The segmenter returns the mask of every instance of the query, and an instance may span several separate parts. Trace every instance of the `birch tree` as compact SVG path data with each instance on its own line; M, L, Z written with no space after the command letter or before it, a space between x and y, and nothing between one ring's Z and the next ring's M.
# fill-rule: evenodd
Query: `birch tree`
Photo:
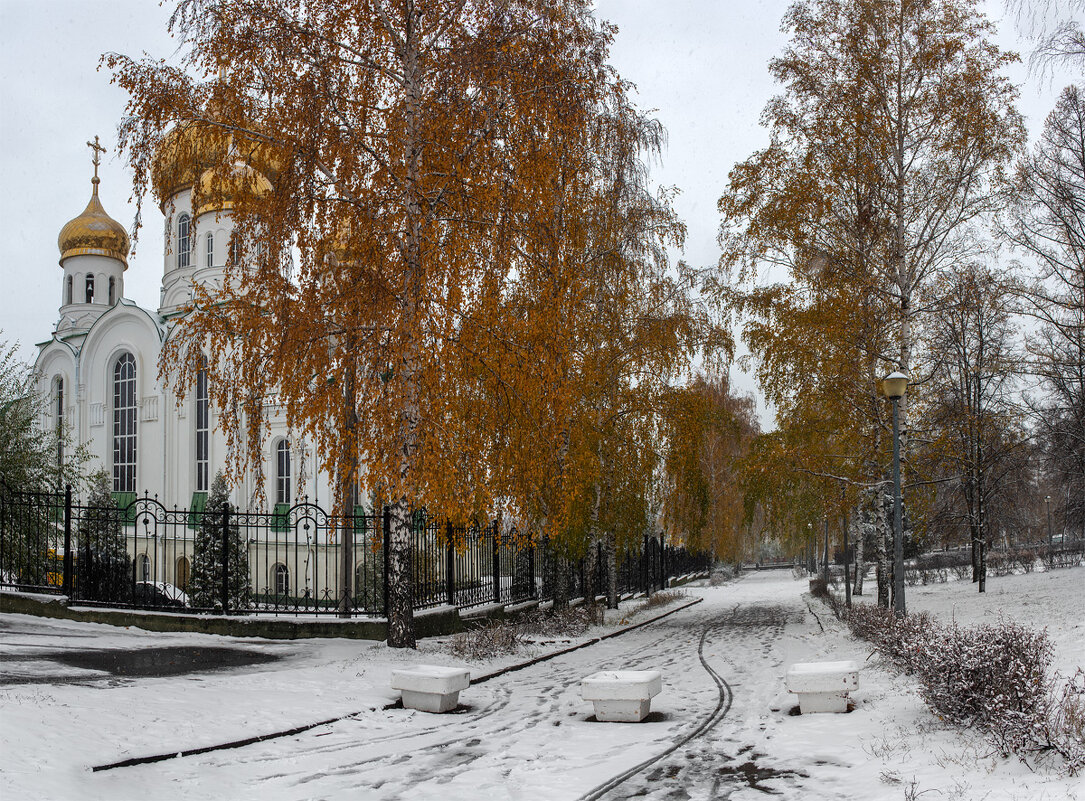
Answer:
M729 310L747 316L745 338L759 364L759 377L773 375L786 409L811 422L821 418L842 447L852 447L851 468L836 475L878 493L887 473L887 405L878 395L878 379L892 370L923 372L919 324L938 290L934 278L976 250L978 224L999 206L1001 177L1024 137L1014 104L1016 92L1001 70L1016 58L987 41L992 29L971 0L811 0L793 5L783 20L792 41L769 69L785 90L766 107L763 118L771 133L771 145L735 167L720 202L723 273L716 294ZM906 456L909 409L907 397L900 406ZM883 505L876 498L871 505L880 524ZM835 341L829 352L842 356L822 359L828 341ZM850 423L847 408L863 410Z
M493 504L482 481L463 494L460 445L475 442L460 394L445 389L475 383L489 363L464 350L465 330L483 337L476 354L502 349L493 317L536 214L530 205L557 180L558 147L574 141L611 77L604 64L611 31L594 22L588 2L525 0L304 0L181 0L172 21L187 58L181 67L111 55L105 61L132 98L120 140L134 168L136 193L148 184L152 164L171 124L193 131L218 185L238 189L235 175L249 167L265 174L273 190L237 192L233 210L238 257L221 294L199 292L165 351L177 388L191 382L199 348L207 353L210 383L236 459L233 471L259 470L258 447L266 433L263 401L274 393L296 428L317 444L337 478L336 507L345 509L360 480L391 498L389 609L389 644L414 646L408 536L412 507L424 505L434 514L457 514Z
M966 522L973 558L973 580L981 593L986 589L986 554L990 545L992 520L1010 480L1017 478L1017 454L1027 442L1016 400L1021 365L1013 332L1015 320L1007 284L991 270L973 263L965 266L946 277L945 301L931 333L933 347L940 355L927 395L928 413L924 416L931 443L927 446L954 487L959 517Z
M1039 335L1028 338L1028 370L1041 380L1041 395L1032 402L1033 417L1039 427L1049 456L1049 469L1065 503L1064 518L1085 539L1085 99L1080 86L1069 86L1062 92L1034 149L1020 160L1016 176L1016 192L1003 232L1024 256L1018 290L1024 313L1039 323Z

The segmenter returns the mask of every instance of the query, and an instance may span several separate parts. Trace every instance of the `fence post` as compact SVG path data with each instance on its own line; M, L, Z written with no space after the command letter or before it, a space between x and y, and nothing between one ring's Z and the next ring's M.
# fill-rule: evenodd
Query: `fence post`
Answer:
M531 599L539 598L539 589L536 581L535 562L536 549L533 539L529 546L528 554L529 564L529 571L531 582Z
M665 535L663 531L660 531L659 535L660 549L660 567L661 589L666 589L668 585L666 556Z
M446 587L447 601L450 606L455 606L455 553L452 541L452 527L450 521L446 521Z
M222 520L221 543L222 567L222 587L221 589L222 595L221 599L224 616L229 614L229 568L228 564L229 544L229 503L223 505Z
M98 588L90 586L88 579L93 573L91 544L89 535L84 537L84 559L82 563L79 581L81 597L86 598L90 597L98 592Z
M498 605L501 601L500 592L500 563L499 544L497 536L497 532L496 521L490 525L491 533L492 551L493 589L493 602Z
M382 592L383 600L383 611L386 618L388 617L389 575L390 563L389 558L390 536L390 522L391 518L390 511L390 507L386 505L383 510L382 531L382 548L383 570Z
M643 587L646 597L650 597L651 593L650 556L649 548L650 542L650 536L646 533L643 537L643 544L641 558L642 567Z
M64 528L64 548L65 552L64 559L63 589L65 594L73 598L72 572L71 529L71 502L72 496L70 483L65 489Z

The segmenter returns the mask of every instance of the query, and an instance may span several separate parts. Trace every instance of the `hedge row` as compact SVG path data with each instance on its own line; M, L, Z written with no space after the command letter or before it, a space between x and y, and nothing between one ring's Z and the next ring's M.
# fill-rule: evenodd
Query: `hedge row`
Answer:
M1085 673L1080 669L1068 681L1050 670L1052 647L1046 631L1034 631L1009 621L967 627L940 624L924 612L898 617L892 610L860 603L842 613L853 634L873 643L883 655L919 679L924 700L941 720L978 728L1003 755L1015 754L1023 759L1055 758L1071 776L1085 768Z

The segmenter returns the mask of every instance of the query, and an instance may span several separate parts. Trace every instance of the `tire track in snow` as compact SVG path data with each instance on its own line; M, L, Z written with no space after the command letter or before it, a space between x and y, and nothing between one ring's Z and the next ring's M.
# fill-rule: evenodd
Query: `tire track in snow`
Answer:
M258 735L229 742L189 749L172 750L165 753L125 759L106 764L91 766L92 772L106 771L229 750L238 749L276 739L303 734L315 729L352 720L362 720L364 715L378 711L374 708L356 712L279 731ZM510 666L471 680L472 686L573 652L645 627L701 602L698 598L646 620L526 662ZM378 744L421 736L448 729L443 725L437 725L418 731L407 731L369 739L364 744ZM506 692L502 700L468 719L472 722L492 715L509 703L510 694ZM358 747L357 741L343 745L306 749L307 753L333 752ZM255 757L244 762L274 761L274 757L263 758ZM443 747L439 743L428 747ZM442 744L449 745L455 739Z
M710 624L703 629L698 646L698 657L702 665L716 684L719 692L719 699L713 711L702 723L671 746L658 754L630 768L598 786L581 797L581 801L596 801L634 776L669 756L693 740L700 737L717 725L727 714L733 700L733 693L727 682L709 665L704 655L704 645L710 631L715 633L723 628L723 624Z
M702 742L686 751L684 760L676 759L679 746L645 763L641 772L632 769L597 789L603 792L582 797L581 801L591 798L628 799L646 797L658 798L709 799L721 798L746 785L762 793L776 793L757 783L769 779L784 780L803 776L760 766L757 761L761 756L749 745L739 748L734 756L729 756L723 746L728 743L742 744L729 735L718 742L709 737L713 725L704 727L700 734L679 745L690 746L695 739L703 738ZM752 655L758 652L775 667L780 661L772 656L772 643L778 639L787 625L802 622L806 609L776 604L754 603L735 605L728 619L715 627L715 631L725 631L730 652ZM745 685L752 676L762 673L766 667L756 659L750 662L723 656L728 664L729 688ZM743 692L739 700L748 704L756 699ZM635 775L646 771L647 775L635 780ZM731 785L721 796L723 785ZM740 765L740 757L747 762ZM752 768L747 776L745 768ZM628 781L632 786L622 787Z
M356 741L328 747L305 748L301 753L306 756L332 750L339 752L411 740L410 752L413 760L424 754L438 758L451 748L476 740L482 742L514 739L517 735L544 724L550 725L565 706L560 698L583 678L582 668L576 664L561 669L561 675L553 673L524 681L522 673L516 686L520 698L535 697L538 701L535 709L511 723L501 718L498 726L487 729L485 725L494 714L511 703L512 691L507 688L499 689L504 701L485 713L466 720L449 721L446 715L441 724L420 731L408 731L363 742ZM350 776L356 781L373 770L405 763L402 751L368 755L311 776L294 777L292 785L302 786L318 779ZM451 774L460 773L469 763L494 755L487 750L467 751L461 750L450 763L437 766L431 764L415 769L402 782L405 792L419 781L440 783ZM647 642L638 641L625 647L627 652L619 656L634 667L650 659L645 653L663 653L671 655L666 664L674 663L672 641L685 629L666 629ZM241 763L274 762L279 758L270 754L241 759ZM257 781L289 780L290 774L280 774L264 776ZM370 787L376 789L392 781L383 773ZM425 735L438 731L441 736L435 740ZM232 759L230 764L237 766L240 762ZM659 665L658 655L651 664Z
M488 726L492 716L463 722L444 719L440 739L421 738L421 742L409 732L395 739L410 741L410 759L405 759L403 752L369 754L336 767L305 775L279 773L252 779L257 783L287 780L292 787L300 788L320 780L349 780L351 787L383 792L380 797L406 797L419 792L420 784L441 785L451 780L479 760L510 760L508 755L499 755L478 744L516 741L518 737L542 725L550 726L573 713L569 697L584 675L583 663L573 661L567 665L560 664L569 651L557 653L552 671L539 675L522 672L515 679L516 696L521 699L535 699L535 706L514 720L497 719L498 726ZM641 665L666 668L680 659L681 645L688 644L688 625L667 627L651 633L650 639L618 640L607 643L616 651L601 657L634 667ZM231 761L233 768L250 761L275 761L276 757L262 755L251 760ZM356 742L344 747L369 749L369 742ZM655 623L686 606L641 624ZM306 748L299 756L306 756L313 752ZM512 690L501 688L511 698ZM576 706L583 704L577 697ZM498 673L487 678L499 678ZM574 716L583 717L578 710Z

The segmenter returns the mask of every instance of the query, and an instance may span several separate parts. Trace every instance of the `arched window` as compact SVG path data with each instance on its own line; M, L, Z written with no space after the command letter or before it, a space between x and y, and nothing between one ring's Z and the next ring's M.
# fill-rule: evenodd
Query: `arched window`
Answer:
M54 382L54 398L55 402L54 409L54 430L56 438L56 462L58 467L63 466L64 456L64 382L62 377L58 376Z
M133 356L127 352L120 355L114 364L113 373L113 486L114 492L135 492L136 483L137 419L136 392L136 364Z
M196 377L195 408L195 447L196 491L207 492L209 482L209 404L208 381L205 358L201 357L201 363Z
M94 297L95 281L93 273L86 276L85 289L85 303L92 303Z
M110 306L115 305L116 299L116 282L114 277L110 277L108 287L108 301Z
M73 303L73 278L70 274L66 279L66 284L65 303L69 305Z
M290 585L289 578L289 571L287 567L280 563L273 565L273 585L275 594L279 596L284 596L289 594Z
M139 554L137 561L138 569L138 573L141 581L149 581L151 577L150 562L149 557L145 554Z
M237 255L237 244L233 237L230 238L228 251L229 253L228 258L228 262L231 266L236 263Z
M177 252L177 265L178 269L187 268L190 263L190 217L186 214L181 214L178 219Z
M285 439L279 441L276 448L276 504L291 504L291 459L289 442Z
M179 557L176 564L175 585L183 591L187 591L191 573L191 569L189 561L185 556Z
M213 233L209 232L206 237L206 267L214 267L214 238Z

